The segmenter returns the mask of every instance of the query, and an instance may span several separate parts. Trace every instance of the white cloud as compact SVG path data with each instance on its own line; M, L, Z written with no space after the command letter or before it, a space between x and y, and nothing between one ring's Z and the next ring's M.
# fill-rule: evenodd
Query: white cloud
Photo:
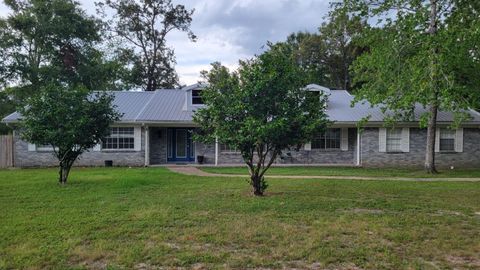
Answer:
M328 11L329 0L192 0L173 0L177 4L184 4L188 9L195 8L192 25L192 29L198 37L197 42L193 43L187 37L185 33L173 32L168 38L168 44L175 49L177 64L176 68L182 84L189 84L198 82L200 71L209 68L209 64L215 61L219 61L231 68L235 67L240 59L244 59L262 51L262 47L269 41L274 42L284 40L290 33L300 31L315 31ZM89 14L95 14L94 0L78 0ZM0 3L0 16L6 16L6 8Z

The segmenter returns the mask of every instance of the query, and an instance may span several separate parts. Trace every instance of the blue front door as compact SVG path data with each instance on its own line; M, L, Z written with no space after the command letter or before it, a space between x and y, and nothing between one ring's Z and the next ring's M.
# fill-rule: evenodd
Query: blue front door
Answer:
M171 162L175 162L179 161L184 162L191 162L195 161L194 153L195 153L194 145L192 141L192 128L167 128L167 161Z

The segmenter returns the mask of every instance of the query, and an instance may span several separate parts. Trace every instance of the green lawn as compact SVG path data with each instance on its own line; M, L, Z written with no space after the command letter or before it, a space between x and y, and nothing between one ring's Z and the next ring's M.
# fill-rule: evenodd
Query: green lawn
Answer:
M439 174L434 175L426 173L424 170L412 168L384 168L380 169L376 168L348 167L301 167L293 166L291 167L272 167L267 171L267 175L291 175L314 176L362 176L385 177L426 177L430 178L435 177L441 178L450 177L471 177L480 178L480 169L455 169L451 170L447 169L443 169L439 170ZM245 167L199 167L201 170L212 173L225 174L235 174L244 175L248 174L248 169Z
M80 169L74 168L66 188L56 184L56 169L0 170L0 269L78 269L89 268L130 269L135 267L145 269L182 267L202 269L221 268L260 268L381 269L437 269L441 268L478 269L480 265L480 182L426 182L323 180L313 179L290 180L286 179L272 179L266 197L254 198L249 195L250 189L244 179L196 177L173 174L164 168L112 168Z

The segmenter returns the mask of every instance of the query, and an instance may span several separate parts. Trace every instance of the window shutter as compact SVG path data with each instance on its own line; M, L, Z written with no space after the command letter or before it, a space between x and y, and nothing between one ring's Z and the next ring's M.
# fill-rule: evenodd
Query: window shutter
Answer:
M28 143L28 151L36 151L36 145L34 144Z
M341 131L341 143L340 141L341 146L340 147L342 151L348 151L348 128L342 128Z
M436 129L435 142L435 152L440 152L440 128L438 128Z
M455 152L463 152L463 128L459 128L456 130L455 143Z
M309 151L311 151L311 142L309 142L304 145L304 150Z
M379 128L379 152L386 152L386 128Z
M96 144L93 148L93 151L97 151L95 152L101 151L101 143Z
M409 128L403 128L402 131L402 137L401 146L402 152L409 152L409 145L410 135Z
M141 151L141 127L135 127L134 130L134 150L137 151Z

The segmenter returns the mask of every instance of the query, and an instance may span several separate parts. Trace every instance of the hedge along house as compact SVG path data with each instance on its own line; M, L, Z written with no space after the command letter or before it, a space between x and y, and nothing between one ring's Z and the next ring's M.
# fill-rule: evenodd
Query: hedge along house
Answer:
M123 115L120 121L111 126L111 134L98 145L82 155L75 165L80 166L103 166L106 161L112 161L114 166L145 166L161 164L198 163L198 155L203 157L203 163L212 165L243 164L240 153L227 145L219 144L203 145L192 140L192 132L195 128L192 116L196 110L204 106L201 97L202 86L197 84L181 89L164 89L151 92L111 92L115 95L114 103ZM419 105L415 109L415 121L398 123L395 128L384 128L384 115L378 107L371 107L367 102L351 107L352 96L346 90L332 90L316 85L308 85L305 90L322 92L328 95L327 113L333 124L325 133L319 134L299 150L287 150L277 159L276 164L322 164L381 167L404 166L423 166L426 147L426 129L419 128L418 117L427 110ZM471 119L456 130L448 129L453 120L453 114L439 111L435 150L437 166L480 167L480 113L470 110ZM21 167L53 166L57 163L49 146L34 145L22 140L16 131L14 135L14 166ZM2 120L15 128L21 119L19 113L13 113ZM357 123L367 116L371 116L360 133L357 129Z

